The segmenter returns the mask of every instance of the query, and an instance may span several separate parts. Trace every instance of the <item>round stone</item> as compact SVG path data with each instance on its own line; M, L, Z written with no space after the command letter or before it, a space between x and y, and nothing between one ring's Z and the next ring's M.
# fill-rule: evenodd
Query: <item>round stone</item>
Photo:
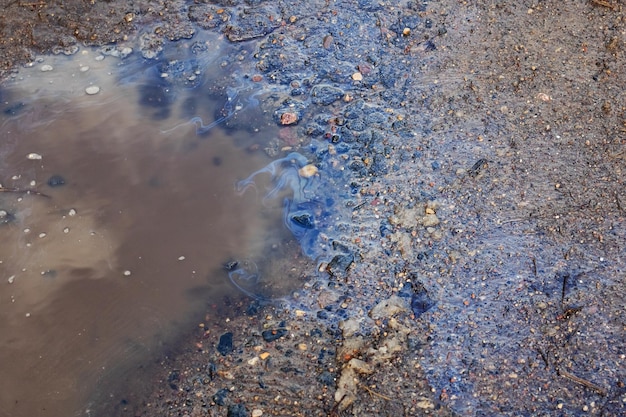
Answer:
M85 89L86 94L90 95L94 95L100 92L100 87L96 86L90 86Z

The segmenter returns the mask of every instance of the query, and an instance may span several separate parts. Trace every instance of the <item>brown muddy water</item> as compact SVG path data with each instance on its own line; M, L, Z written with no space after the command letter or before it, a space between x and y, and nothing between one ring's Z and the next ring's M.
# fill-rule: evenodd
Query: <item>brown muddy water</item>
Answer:
M229 282L222 264L233 259L258 259L281 239L281 202L273 205L254 192L237 193L234 184L269 163L260 150L275 132L258 114L254 128L226 131L219 124L200 136L190 118L200 116L205 126L221 116L254 117L254 100L234 103L237 95L218 87L221 82L235 83L228 67L221 59L227 52L214 43L204 42L205 53L195 72L185 73L180 84L167 80L173 59L156 69L132 57L123 60L86 49L71 57L45 57L19 73L3 86L0 155L0 208L3 212L0 227L0 365L0 415L21 416L46 415L90 415L89 409L101 407L88 399L99 398L96 387L107 386L141 362L160 355L165 347L202 318L207 305L241 293ZM96 94L85 93L88 86L100 88Z

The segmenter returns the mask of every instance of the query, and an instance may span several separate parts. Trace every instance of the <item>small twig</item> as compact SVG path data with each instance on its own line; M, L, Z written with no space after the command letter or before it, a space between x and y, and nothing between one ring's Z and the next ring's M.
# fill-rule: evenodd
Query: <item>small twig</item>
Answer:
M537 352L538 352L545 364L545 368L543 369L548 369L550 366L550 364L547 356L545 352L539 348L536 348Z
M50 196L40 192L33 190L28 189L24 190L16 188L11 188L1 187L0 185L0 192L8 192L26 194L31 194L40 196L48 198L50 198Z
M22 3L19 3L19 6L24 7L31 7L40 6L44 6L48 5L43 1L39 1L41 2Z
M365 201L353 207L352 210L355 211L359 209L364 206L367 202L368 201Z
M376 392L371 389L365 385L363 384L359 384L359 386L367 391L370 395L379 397L388 401L392 401L392 399L391 398Z
M332 408L329 413L329 417L331 417L338 416L338 412L339 408L340 405L347 396L347 394L344 394L339 401L336 402Z
M615 199L617 207L620 212L624 212L624 210L621 204L621 202L618 194L616 190L615 195Z
M563 304L564 300L566 295L567 285L568 280L570 277L569 273L564 273L566 274L563 274L562 293L561 300L561 304Z
M617 11L618 9L618 5L605 0L591 0L591 4L592 3L596 5L609 8L614 11Z
M557 368L557 373L562 376L572 381L592 390L597 392L600 396L607 396L607 391L603 388L587 380L572 374L568 372L561 369Z

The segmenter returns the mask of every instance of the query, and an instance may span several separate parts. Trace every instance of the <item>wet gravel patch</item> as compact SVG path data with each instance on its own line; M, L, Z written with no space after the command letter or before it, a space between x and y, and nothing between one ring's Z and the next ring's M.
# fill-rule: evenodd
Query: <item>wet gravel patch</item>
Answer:
M166 363L150 399L131 398L116 409L121 415L262 415L316 415L382 415L515 415L621 415L624 411L624 241L624 98L619 92L623 83L624 20L618 5L602 2L472 5L453 2L311 2L296 5L284 2L222 1L173 4L157 26L154 13L134 13L141 38L140 50L145 57L158 56L163 40L187 37L200 30L213 30L246 47L247 76L265 92L259 105L282 130L265 152L278 160L296 152L305 159L293 167L316 166L318 176L277 175L275 185L294 202L288 224L318 268L302 272L303 290L250 314L248 300L237 301L241 314L207 324L189 343L188 351ZM291 180L308 184L301 196Z

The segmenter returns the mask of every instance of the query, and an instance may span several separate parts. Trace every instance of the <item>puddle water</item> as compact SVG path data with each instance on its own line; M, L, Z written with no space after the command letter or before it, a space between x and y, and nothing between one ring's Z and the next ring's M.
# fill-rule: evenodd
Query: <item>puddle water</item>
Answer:
M159 354L159 350L202 315L207 304L242 294L229 281L222 265L232 259L250 259L239 264L248 265L285 239L281 202L264 201L254 192L237 193L235 184L271 162L259 151L274 134L273 124L255 109L255 91L235 79L228 60L240 53L219 45L216 38L177 46L159 64L149 64L131 56L123 60L91 50L81 51L73 57L47 57L5 84L0 94L2 99L0 159L1 194L0 299L0 362L3 368L0 386L0 413L13 416L52 415L83 415L95 386L142 359Z

